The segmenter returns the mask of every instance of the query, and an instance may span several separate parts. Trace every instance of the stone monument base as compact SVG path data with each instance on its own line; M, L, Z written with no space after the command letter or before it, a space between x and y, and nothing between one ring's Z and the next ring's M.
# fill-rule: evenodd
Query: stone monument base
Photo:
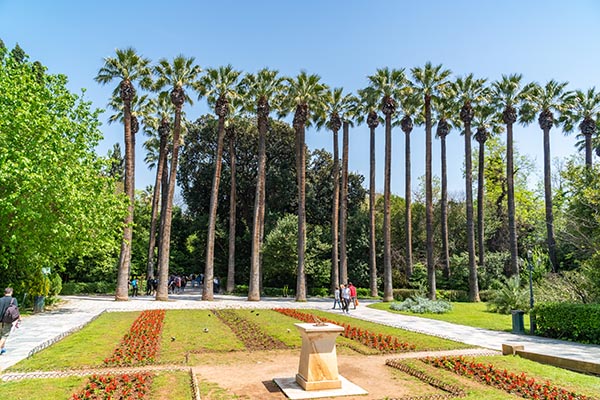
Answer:
M307 381L301 374L297 374L295 379L299 386L308 391L317 390L334 389L338 389L342 387L342 383L338 374L338 379L332 380Z
M329 389L308 391L302 388L297 382L295 377L279 378L272 379L287 397L292 400L314 399L318 398L333 397L360 395L365 395L369 393L359 386L351 382L342 376L338 375L339 380L341 383L341 387L337 389Z

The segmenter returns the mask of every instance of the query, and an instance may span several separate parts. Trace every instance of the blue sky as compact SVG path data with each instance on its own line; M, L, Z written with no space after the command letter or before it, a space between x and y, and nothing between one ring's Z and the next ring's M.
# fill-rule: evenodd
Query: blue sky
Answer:
M367 85L366 76L383 66L409 69L429 61L442 64L457 76L470 73L494 81L503 74L522 73L525 81L545 82L551 79L570 82L569 89L585 89L598 85L600 58L600 2L592 0L560 1L551 0L457 1L346 0L212 1L132 1L0 0L0 36L10 49L18 42L34 60L40 60L52 72L68 75L70 90L86 89L86 97L98 108L105 108L113 87L99 86L93 80L105 57L113 55L116 48L134 47L141 54L155 61L164 57L170 59L179 54L195 57L201 68L230 64L245 72L254 72L266 65L286 75L295 75L302 69L319 74L328 85L354 91ZM448 171L450 192L457 194L464 192L463 169L464 139L454 130L448 138ZM532 184L541 179L542 151L542 133L535 125L515 128L516 148L536 161L538 174L532 177ZM368 129L361 125L350 132L350 170L369 176ZM404 135L399 131L393 137L392 192L399 195L404 193ZM413 131L413 183L424 174L424 135L422 126ZM563 158L575 153L574 136L565 137L560 130L553 129L551 143L553 157ZM97 153L105 155L115 142L122 141L122 127L105 123L109 113L102 115L104 138ZM136 185L140 189L153 184L153 174L143 163L142 139L138 138ZM330 132L309 130L306 141L310 148L332 149ZM377 156L377 190L383 191L383 129L379 129ZM186 110L189 119L193 119L208 111L205 101L200 100ZM434 140L434 174L439 175L439 141Z

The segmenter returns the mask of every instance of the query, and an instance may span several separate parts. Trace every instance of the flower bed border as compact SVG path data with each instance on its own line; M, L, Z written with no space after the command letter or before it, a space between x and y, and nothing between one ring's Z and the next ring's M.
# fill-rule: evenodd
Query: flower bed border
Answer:
M288 349L292 348L280 340L273 337L264 332L258 325L244 318L233 310L225 309L220 310L210 310L216 316L226 325L227 325L236 336L244 345L247 351L254 351L282 349Z

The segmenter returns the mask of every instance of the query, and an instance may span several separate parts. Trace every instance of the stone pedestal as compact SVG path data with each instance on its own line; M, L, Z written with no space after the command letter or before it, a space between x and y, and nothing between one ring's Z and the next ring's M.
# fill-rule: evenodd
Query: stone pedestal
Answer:
M297 323L295 325L300 332L302 339L302 346L298 372L296 376L296 381L305 391L332 389L338 389L342 387L342 383L339 378L335 343L337 336L345 330L340 326L332 324L323 324Z

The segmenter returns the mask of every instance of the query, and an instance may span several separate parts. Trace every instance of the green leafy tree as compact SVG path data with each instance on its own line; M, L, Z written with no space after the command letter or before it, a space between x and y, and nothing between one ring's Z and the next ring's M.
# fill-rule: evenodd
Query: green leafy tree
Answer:
M565 124L563 125L565 133L572 133L577 124L582 136L584 137L584 143L586 166L592 167L592 139L597 130L598 116L600 113L600 93L596 92L594 87L585 91L579 90L575 91L574 95L568 107L561 113L560 120Z
M144 86L150 73L149 65L150 60L139 55L134 48L130 47L123 50L116 48L115 57L108 57L104 59L104 64L100 69L95 79L100 84L108 84L116 79L119 83L113 92L113 98L119 95L123 108L123 117L125 152L125 192L129 200L129 212L125 219L117 280L117 287L114 300L128 300L128 287L131 258L132 227L134 215L135 187L135 161L134 154L135 142L132 121L131 105L136 95L135 82L141 82Z
M100 111L91 109L91 104L67 90L67 78L62 75L39 75L25 55L21 61L8 55L0 59L0 90L3 100L0 110L0 141L3 145L0 154L0 229L3 233L0 238L0 285L12 286L22 294L25 289L23 282L28 281L44 267L51 267L57 271L64 271L70 260L102 254L112 262L117 251L122 222L127 212L127 205L124 197L115 193L115 180L108 176L109 161L98 158L94 151L102 137L98 119ZM114 274L114 264L107 266Z
M436 296L435 266L434 259L433 215L432 184L432 103L440 93L449 84L448 79L452 71L443 68L442 64L435 66L428 62L423 67L416 67L411 70L415 91L420 94L424 101L425 126L426 140L426 176L425 181L426 197L425 201L426 205L427 260L428 280L428 296L431 300L435 300Z

